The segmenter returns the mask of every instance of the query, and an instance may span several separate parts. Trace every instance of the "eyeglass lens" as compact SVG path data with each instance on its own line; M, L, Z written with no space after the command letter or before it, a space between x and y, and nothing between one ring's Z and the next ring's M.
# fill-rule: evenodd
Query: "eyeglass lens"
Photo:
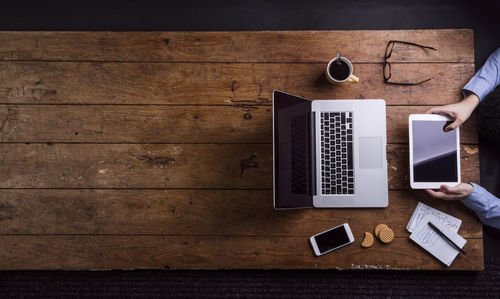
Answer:
M389 82L389 78L390 79L392 75L391 64L386 60L391 57L393 50L394 46L396 42L411 45L420 47L424 49L426 48L434 50L436 50L435 48L421 45L409 42L390 40L392 41L389 41L386 47L384 63L383 70L384 82L388 84L409 85L417 85L428 81L432 79L434 78L432 78L426 79L426 80L414 83L404 82Z

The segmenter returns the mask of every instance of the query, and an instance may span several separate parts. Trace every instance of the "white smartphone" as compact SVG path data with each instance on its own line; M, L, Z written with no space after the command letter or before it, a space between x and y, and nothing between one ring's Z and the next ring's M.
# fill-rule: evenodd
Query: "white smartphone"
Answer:
M439 189L442 184L454 186L460 183L460 151L459 128L445 133L444 129L452 120L442 115L432 114L411 114L409 120L410 187L414 189Z
M319 256L325 254L354 242L354 238L351 230L348 224L345 223L343 224L322 232L310 237L310 241L316 256Z

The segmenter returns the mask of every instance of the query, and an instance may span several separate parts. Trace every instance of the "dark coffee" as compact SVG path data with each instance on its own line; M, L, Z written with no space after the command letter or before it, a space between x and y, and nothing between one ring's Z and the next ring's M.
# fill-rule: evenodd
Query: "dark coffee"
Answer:
M350 70L348 64L345 62L341 60L336 60L331 63L329 68L329 72L330 76L339 81L342 81L348 78L350 74Z

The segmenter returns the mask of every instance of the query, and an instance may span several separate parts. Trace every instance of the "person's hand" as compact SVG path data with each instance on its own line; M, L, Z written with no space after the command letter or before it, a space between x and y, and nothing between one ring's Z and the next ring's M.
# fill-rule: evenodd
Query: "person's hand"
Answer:
M454 120L453 123L449 124L445 129L445 131L450 131L455 129L463 124L470 116L473 111L479 103L479 97L473 93L471 93L465 98L460 102L443 106L431 108L426 113L440 114L449 117Z
M474 188L473 185L466 183L461 183L456 186L451 187L446 185L441 185L439 190L437 191L429 189L426 190L427 194L432 197L437 199L450 200L460 200L465 198L472 193Z

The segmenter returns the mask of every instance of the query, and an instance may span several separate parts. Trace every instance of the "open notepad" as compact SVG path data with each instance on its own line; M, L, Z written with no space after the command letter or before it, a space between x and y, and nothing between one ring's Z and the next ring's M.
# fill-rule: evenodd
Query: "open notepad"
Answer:
M466 242L466 240L459 235L457 233L462 221L461 220L419 202L407 226L407 230L411 232L410 239L427 251L447 266L450 266L453 261L459 253L459 251L430 227L428 223L431 222L456 244L462 249Z
M418 224L422 223L425 218L431 216L437 219L445 225L449 227L449 229L457 233L463 221L450 215L433 208L421 202L418 202L417 206L414 211L410 219L406 228L408 232L412 233Z

